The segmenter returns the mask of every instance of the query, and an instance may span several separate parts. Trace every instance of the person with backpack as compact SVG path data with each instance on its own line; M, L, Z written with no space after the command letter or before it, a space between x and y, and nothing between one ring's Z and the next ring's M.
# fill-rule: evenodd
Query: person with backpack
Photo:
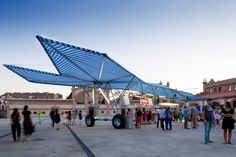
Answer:
M18 108L14 108L13 112L10 117L11 128L14 142L16 141L16 131L17 133L18 140L20 140L21 131L20 116L19 111L18 113Z

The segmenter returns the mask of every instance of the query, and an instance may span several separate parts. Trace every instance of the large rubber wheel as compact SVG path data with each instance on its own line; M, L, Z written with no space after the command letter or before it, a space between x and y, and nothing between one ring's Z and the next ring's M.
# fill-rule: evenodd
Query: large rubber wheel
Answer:
M91 115L90 114L85 117L85 122L88 128L89 127L93 127L95 123L95 118Z
M112 121L113 127L116 129L121 129L125 127L125 119L121 114L117 114L113 117Z

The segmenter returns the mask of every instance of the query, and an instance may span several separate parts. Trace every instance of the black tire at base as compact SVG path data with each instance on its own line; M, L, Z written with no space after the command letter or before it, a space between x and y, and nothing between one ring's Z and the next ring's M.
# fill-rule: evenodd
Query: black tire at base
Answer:
M95 124L95 118L91 115L90 114L85 117L85 122L87 127L93 127Z
M116 129L121 129L125 127L125 119L121 114L117 114L113 117L112 121L113 127Z

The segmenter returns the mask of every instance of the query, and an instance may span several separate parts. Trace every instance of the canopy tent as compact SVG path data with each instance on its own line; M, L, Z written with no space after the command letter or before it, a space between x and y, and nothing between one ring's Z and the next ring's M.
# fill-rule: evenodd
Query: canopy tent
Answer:
M172 108L173 107L174 108L179 106L179 104L171 103L159 103L158 106L171 107Z
M58 85L78 87L99 88L103 88L128 90L137 91L141 93L145 93L152 94L156 96L164 96L170 98L174 98L182 100L186 100L190 98L196 98L191 93L187 93L182 91L175 90L159 84L147 83L142 80L127 70L112 59L106 54L91 50L75 46L52 40L44 38L40 36L36 36L42 46L57 70L58 74L41 71L17 66L13 65L4 64L4 66L30 82L45 84Z

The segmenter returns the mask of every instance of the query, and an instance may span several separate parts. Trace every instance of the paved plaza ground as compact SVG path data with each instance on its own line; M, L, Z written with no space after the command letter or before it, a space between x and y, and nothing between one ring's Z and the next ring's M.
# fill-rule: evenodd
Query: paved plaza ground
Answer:
M198 129L194 129L184 130L182 124L174 124L172 131L164 131L156 128L156 125L143 125L141 129L114 129L110 121L106 122L97 120L95 126L91 128L85 126L85 124L73 126L70 127L74 132L92 152L96 157L140 157L146 156L149 157L173 157L177 156L182 157L197 157L201 156L206 157L223 157L234 156L236 153L236 130L233 131L233 141L234 145L223 144L223 136L222 129L218 128L213 128L211 134L212 139L214 143L206 145L204 143L204 129L201 122ZM26 141L12 142L12 136L9 135L0 139L0 157L73 157L77 156L80 157L87 156L82 146L78 144L76 139L68 129L67 127L61 129L57 131L50 127L50 119L45 119L42 126L37 125L37 130L33 135L32 141ZM0 119L0 137L10 131L8 120L4 119Z

